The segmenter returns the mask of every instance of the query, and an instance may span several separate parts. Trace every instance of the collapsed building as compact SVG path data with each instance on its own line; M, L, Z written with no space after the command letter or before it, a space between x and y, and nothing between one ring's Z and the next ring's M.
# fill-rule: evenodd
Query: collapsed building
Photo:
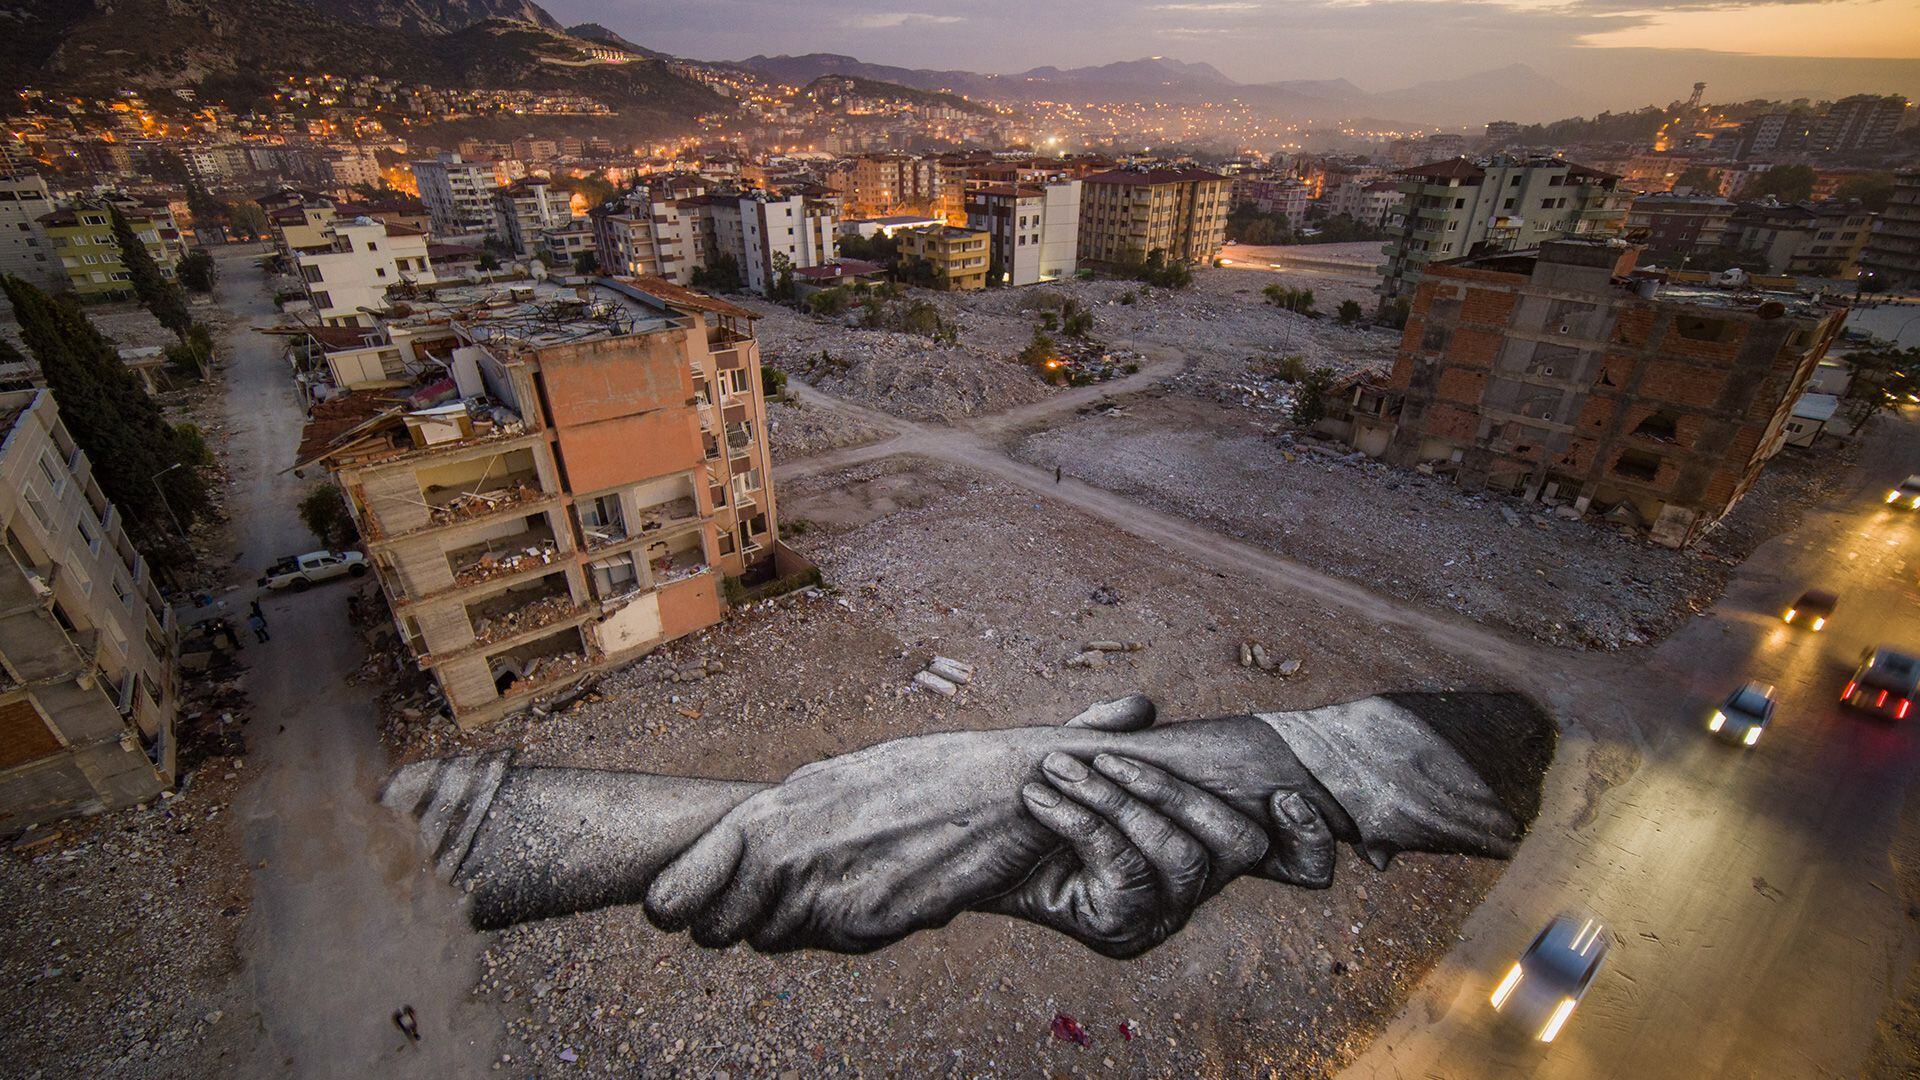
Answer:
M322 464L335 474L356 520L403 642L439 684L457 723L471 727L516 711L597 671L633 660L661 644L715 623L724 614L723 576L750 584L793 571L797 557L779 545L754 313L657 278L602 279L570 290L548 285L442 294L434 304L398 313L373 336L337 341L325 360L335 380L317 393L295 467Z
M1467 486L1507 492L1648 529L1653 540L1674 547L1689 545L1740 499L1784 440L1783 426L1844 320L1845 309L1795 291L1750 289L1739 275L1724 283L1685 283L1633 269L1639 249L1617 241L1560 239L1526 250L1431 263L1422 277L1393 370L1383 382L1360 381L1340 405L1342 431L1360 450L1400 465L1424 465Z

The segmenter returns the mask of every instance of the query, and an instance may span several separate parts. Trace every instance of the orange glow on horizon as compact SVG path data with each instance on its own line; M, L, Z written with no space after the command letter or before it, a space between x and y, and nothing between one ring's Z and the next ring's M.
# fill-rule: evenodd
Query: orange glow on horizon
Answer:
M1637 47L1675 50L1686 49L1763 56L1874 59L1911 59L1920 56L1920 7L1878 0L1839 0L1824 4L1762 3L1746 7L1673 11L1654 9L1620 13L1616 18L1637 20L1636 24L1585 36L1579 44L1596 48Z

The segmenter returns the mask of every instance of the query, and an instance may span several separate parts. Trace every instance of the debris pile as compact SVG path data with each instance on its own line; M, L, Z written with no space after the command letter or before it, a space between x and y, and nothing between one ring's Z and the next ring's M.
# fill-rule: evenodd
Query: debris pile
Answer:
M514 485L482 492L461 493L446 503L431 507L430 516L435 525L445 525L481 517L509 507L535 502L545 497L545 493L533 485L520 483Z
M549 565L554 562L557 551L553 541L545 540L539 544L508 553L485 552L455 572L455 580L458 585L465 586L513 575L540 565Z
M578 613L582 610L574 605L570 596L564 593L544 597L496 615L476 618L473 624L475 644L488 644L529 631L551 625Z

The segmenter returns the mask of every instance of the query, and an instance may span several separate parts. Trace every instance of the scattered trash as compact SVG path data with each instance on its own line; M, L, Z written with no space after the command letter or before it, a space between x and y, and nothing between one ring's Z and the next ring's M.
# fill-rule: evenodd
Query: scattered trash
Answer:
M411 1005L403 1005L401 1009L394 1012L392 1018L394 1025L413 1042L419 1042L421 1038L415 1011Z
M1074 1018L1064 1013L1056 1013L1050 1025L1051 1034L1057 1039L1076 1043L1082 1047L1092 1046L1093 1039Z

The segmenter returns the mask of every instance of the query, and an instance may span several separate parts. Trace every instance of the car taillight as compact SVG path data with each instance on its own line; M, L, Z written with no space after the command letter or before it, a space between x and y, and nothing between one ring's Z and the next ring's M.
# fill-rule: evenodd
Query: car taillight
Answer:
M1876 700L1875 707L1878 708L1883 707L1888 696L1888 691L1881 690Z
M1908 714L1911 704L1910 699L1902 699L1897 710L1896 718L1904 719Z
M1843 702L1848 701L1852 698L1857 688L1857 681L1849 681L1844 690L1841 699Z

